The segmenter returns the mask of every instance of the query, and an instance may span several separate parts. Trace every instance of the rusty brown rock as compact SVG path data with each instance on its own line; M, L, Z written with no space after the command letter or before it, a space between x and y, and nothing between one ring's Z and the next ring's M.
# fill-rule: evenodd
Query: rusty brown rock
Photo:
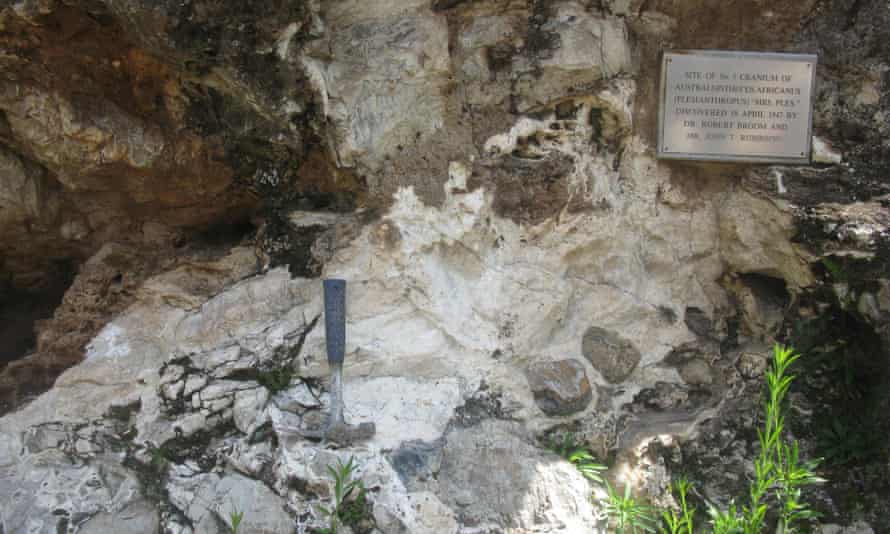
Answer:
M641 359L641 354L630 342L614 332L597 327L590 327L584 334L582 340L582 353L595 369L610 383L620 383L627 379L636 367Z
M571 359L548 362L540 362L530 365L526 372L526 376L537 405L545 414L553 416L564 416L582 411L589 405L593 397L592 390L583 365L578 361Z

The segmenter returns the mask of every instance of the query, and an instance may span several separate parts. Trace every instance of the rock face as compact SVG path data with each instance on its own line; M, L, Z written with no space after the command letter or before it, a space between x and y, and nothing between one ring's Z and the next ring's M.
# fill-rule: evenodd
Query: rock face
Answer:
M709 1L365 0L269 2L106 0L88 2L20 0L0 6L0 250L3 297L69 287L53 315L37 321L33 340L4 329L25 354L0 369L0 453L0 532L228 532L238 511L243 532L310 532L328 525L320 506L331 506L333 482L329 468L352 458L367 493L353 496L354 533L610 532L603 504L576 468L546 449L550 437L568 430L585 448L634 460L610 471L611 480L661 500L671 474L695 465L703 495L720 503L741 490L753 452L754 412L771 342L790 339L830 363L839 347L858 347L849 360L868 372L870 413L887 413L890 333L887 153L887 11L880 1L776 1L767 9L752 0L733 3L717 18ZM658 161L653 151L658 53L668 47L821 51L815 125L825 162L812 166L722 165ZM325 353L320 278L348 280L344 413L348 424L375 423L371 439L339 448L306 433L325 422L332 401ZM822 368L797 395L842 394ZM849 523L838 495L823 494L833 521ZM823 413L831 398L814 396L794 403ZM804 455L818 454L816 437L802 433ZM890 424L876 417L869 428L887 430Z

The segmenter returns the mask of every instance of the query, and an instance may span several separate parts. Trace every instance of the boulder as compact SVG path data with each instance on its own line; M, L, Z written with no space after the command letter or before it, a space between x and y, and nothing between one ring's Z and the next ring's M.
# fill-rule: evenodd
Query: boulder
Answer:
M593 395L584 367L581 363L575 360L561 360L549 362L538 362L533 364L527 369L526 374L531 391L539 408L548 415L555 416L564 416L583 411L591 402Z

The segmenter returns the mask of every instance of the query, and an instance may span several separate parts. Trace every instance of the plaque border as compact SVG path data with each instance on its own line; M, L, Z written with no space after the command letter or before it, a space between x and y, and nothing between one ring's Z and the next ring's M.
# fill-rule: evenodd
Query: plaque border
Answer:
M769 163L808 165L812 163L812 133L814 102L816 87L816 72L818 64L818 54L765 52L705 49L679 49L675 50L663 50L660 62L661 69L658 96L660 105L658 110L657 159L684 160L718 162ZM787 61L804 61L813 63L811 71L807 132L808 139L806 155L802 157L782 156L721 155L698 153L672 152L664 152L664 123L666 92L667 62L670 57L680 55L714 56L724 58L758 58Z

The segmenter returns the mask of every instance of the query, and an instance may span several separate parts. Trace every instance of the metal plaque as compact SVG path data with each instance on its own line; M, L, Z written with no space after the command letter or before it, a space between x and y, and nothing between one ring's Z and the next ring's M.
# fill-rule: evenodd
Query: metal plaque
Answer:
M658 145L658 158L676 159L807 164L811 159L812 112L817 55L718 51L684 50L665 52L662 61Z

